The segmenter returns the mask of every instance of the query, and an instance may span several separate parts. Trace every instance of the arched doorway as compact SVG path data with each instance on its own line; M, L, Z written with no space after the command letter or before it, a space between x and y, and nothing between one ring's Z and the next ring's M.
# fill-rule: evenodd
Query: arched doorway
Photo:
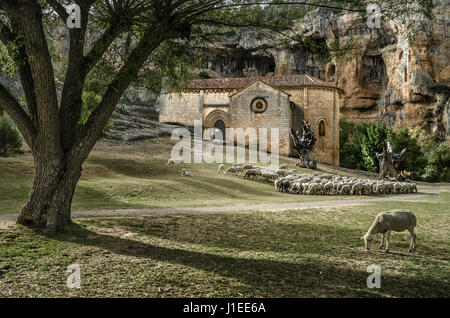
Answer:
M204 121L204 127L205 129L212 128L214 137L211 138L217 139L220 138L220 134L216 134L219 130L222 134L222 140L226 140L225 136L226 128L230 128L230 117L225 111L216 109L207 115Z
M225 128L226 130L225 123L221 120L220 119L216 121L214 125L214 139L221 140L226 140L225 135Z

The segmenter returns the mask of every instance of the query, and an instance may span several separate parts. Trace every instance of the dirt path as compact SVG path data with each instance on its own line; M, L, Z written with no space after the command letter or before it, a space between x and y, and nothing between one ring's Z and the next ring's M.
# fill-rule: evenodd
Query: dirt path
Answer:
M363 205L374 202L391 201L428 202L420 199L426 195L439 193L439 189L427 189L421 189L419 193L415 194L406 194L386 197L374 198L368 198L329 200L324 201L302 202L274 203L248 204L221 206L199 207L183 207L151 208L128 209L106 210L73 211L72 214L73 219L96 217L133 216L139 216L159 214L178 214L201 213L241 212L250 211L275 211L298 210L311 208L332 207L354 206ZM0 229L2 228L1 223L3 223L3 227L8 223L15 221L18 216L15 214L0 215Z

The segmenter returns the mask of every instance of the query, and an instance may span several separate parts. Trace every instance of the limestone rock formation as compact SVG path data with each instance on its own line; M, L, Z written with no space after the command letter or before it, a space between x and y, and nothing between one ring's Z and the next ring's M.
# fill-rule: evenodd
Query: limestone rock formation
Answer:
M365 18L359 13L355 12L338 15L323 7L312 11L294 24L297 33L316 43L338 44L342 47L349 44L355 45L358 49L351 59L335 58L328 62L329 52L319 52L293 41L289 42L267 38L250 31L243 32L239 34L231 32L222 34L212 45L200 51L203 67L212 77L239 77L243 76L307 74L330 82L346 91L340 102L341 114L348 120L359 122L383 120L395 128L406 126L411 129L418 124L438 140L448 139L450 135L450 53L449 0L438 0L433 19L424 21L412 40L404 36L398 24L393 22L383 22L380 29L371 29L367 27ZM155 99L147 95L144 89L135 88L128 91L124 99L123 104L154 108ZM18 80L6 78L0 71L0 79L8 84L18 96L23 96ZM137 94L146 104L135 103L129 95ZM64 51L66 38L62 37L56 45ZM143 117L136 113L137 120Z
M165 124L157 122L157 115L153 109L145 106L120 104L117 108L112 117L113 124L106 134L106 138L109 139L118 141L131 142L140 140L151 139L163 136L171 136L173 130L179 126Z
M295 26L298 33L316 43L325 42L329 44L352 45L358 48L351 58L334 58L328 63L323 60L326 56L296 42L286 43L265 38L250 31L239 34L229 33L222 35L214 45L202 52L203 67L210 70L219 77L267 75L272 73L276 75L307 74L331 82L346 91L341 101L341 113L348 121L371 121L384 120L395 128L406 126L411 129L418 124L438 140L444 140L450 136L450 55L449 0L439 0L434 11L433 19L424 21L411 39L403 33L397 22L382 22L381 28L368 29L365 18L358 12L347 13L337 16L331 10L320 8L309 12L303 19L296 21Z

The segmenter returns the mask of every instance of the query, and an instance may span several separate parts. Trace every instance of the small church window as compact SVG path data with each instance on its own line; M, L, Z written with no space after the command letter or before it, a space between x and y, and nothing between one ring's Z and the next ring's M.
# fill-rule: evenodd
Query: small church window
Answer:
M324 135L325 137L325 122L324 120L320 120L319 125L319 136L323 137Z
M251 106L251 110L256 113L260 113L264 112L267 108L267 102L262 98L256 98L252 101Z

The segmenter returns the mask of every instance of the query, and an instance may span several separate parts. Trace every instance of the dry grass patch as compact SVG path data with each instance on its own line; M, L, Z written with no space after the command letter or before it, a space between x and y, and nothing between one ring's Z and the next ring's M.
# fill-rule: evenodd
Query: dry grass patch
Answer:
M160 215L137 217L95 218L78 221L66 233L50 236L21 227L0 231L0 296L15 296L180 297L448 297L449 261L450 250L448 246L449 222L447 194L436 196L436 203L379 202L373 205L337 208L333 210L312 209L281 212L259 212L175 215ZM391 240L391 253L387 254L375 248L365 253L361 236L368 228L378 212L399 207L410 208L418 217L418 252L411 254L407 252L409 241L409 235L394 233ZM82 287L79 291L66 289L67 266L74 263L82 266ZM366 267L371 264L379 264L382 269L382 288L378 290L366 289Z

